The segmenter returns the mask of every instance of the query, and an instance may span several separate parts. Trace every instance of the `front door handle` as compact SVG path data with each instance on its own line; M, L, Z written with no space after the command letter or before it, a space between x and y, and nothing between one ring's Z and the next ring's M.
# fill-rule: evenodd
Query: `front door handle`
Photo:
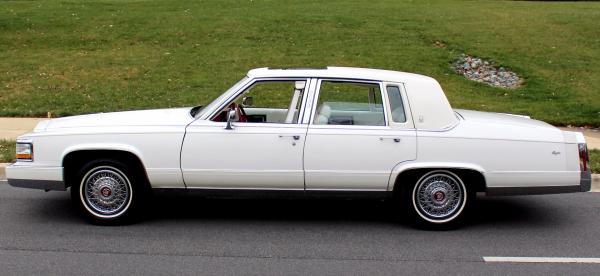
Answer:
M396 143L397 143L401 142L401 138L397 137L379 137L380 141L391 140Z
M279 138L292 138L294 140L298 140L300 139L300 135L279 135Z

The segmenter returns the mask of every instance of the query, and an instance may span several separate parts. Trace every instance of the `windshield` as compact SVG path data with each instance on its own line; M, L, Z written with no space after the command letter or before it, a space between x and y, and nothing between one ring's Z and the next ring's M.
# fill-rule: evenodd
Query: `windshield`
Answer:
M215 99L209 104L204 107L200 110L198 112L195 117L196 118L197 118L203 115L206 111L211 110L217 105L223 101L231 92L236 90L249 78L246 76L239 81L230 88Z

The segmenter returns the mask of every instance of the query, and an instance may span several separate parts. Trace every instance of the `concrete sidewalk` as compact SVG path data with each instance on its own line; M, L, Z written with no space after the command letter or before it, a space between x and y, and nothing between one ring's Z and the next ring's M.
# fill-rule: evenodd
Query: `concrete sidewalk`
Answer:
M36 126L38 122L46 119L44 118L4 118L0 117L0 139L14 140L19 136L23 134L31 131Z
M585 137L588 147L588 149L600 149L600 129L586 129L574 127L558 127L562 130L580 132L582 132Z
M3 180L7 179L6 178L5 171L5 167L10 164L8 163L0 163L0 181Z

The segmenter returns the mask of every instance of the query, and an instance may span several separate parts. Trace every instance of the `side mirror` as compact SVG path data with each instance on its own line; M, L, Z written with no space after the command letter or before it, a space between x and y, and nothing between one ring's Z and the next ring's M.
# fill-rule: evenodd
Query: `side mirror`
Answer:
M249 96L245 96L247 97L244 97L242 103L244 107L251 107L253 104L253 97Z
M234 129L233 128L232 125L232 121L234 121L236 116L236 112L233 108L229 110L227 114L227 123L225 129L230 130Z

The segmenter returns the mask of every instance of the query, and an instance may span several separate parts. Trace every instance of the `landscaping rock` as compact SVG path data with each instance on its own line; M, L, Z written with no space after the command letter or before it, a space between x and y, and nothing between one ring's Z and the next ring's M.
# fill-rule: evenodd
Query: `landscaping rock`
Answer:
M457 72L465 76L467 79L488 84L488 85L507 89L512 89L520 87L522 83L522 79L515 73L503 67L496 67L492 61L487 61L480 58L474 57L464 54L463 54L452 64L452 68Z

